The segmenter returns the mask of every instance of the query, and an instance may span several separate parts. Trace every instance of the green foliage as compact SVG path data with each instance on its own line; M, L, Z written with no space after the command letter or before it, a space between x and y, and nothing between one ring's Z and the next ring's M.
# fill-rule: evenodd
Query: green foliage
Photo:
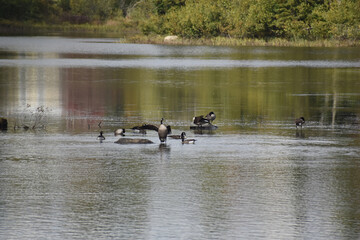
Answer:
M163 15L167 13L172 9L174 8L178 8L185 5L185 0L154 0L154 4L158 14L161 15Z
M229 24L227 20L224 16L224 13L228 11L228 8L230 1L210 1L204 0L194 1L188 0L185 6L179 9L173 10L164 16L162 18L164 29L167 32L185 37L195 38L216 36L225 35L227 32L227 28Z
M113 12L113 7L116 1L112 0L70 0L70 4L71 12L75 15L87 16L88 17L92 20L101 20L103 21L112 16Z
M5 19L23 21L48 22L67 22L80 24L85 23L104 23L109 20L122 24L130 21L146 35L153 34L175 34L187 38L197 38L224 37L272 39L279 38L290 40L319 40L323 39L346 40L360 40L360 0L51 0L0 0L0 19Z
M44 0L0 0L0 19L21 20L23 21L28 20L32 20L39 21L44 20L49 18L57 13L57 6L50 1Z

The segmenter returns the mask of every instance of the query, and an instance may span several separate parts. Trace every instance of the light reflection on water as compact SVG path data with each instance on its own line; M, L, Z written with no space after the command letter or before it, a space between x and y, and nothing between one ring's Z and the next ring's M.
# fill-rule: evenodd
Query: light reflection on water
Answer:
M208 60L200 59L183 59L165 58L159 59L155 58L145 59L106 60L92 59L46 59L5 60L0 60L0 64L4 66L44 67L94 67L92 66L100 67L123 68L140 68L161 69L176 68L185 69L212 68L234 68L238 67L247 68L258 68L281 67L297 67L320 68L360 68L360 62L358 61L350 62L352 61L318 61L314 60L300 61L253 60L220 60L206 59Z
M344 218L353 221L358 217L357 199L347 199L346 195L355 190L342 181L357 183L358 173L347 175L346 171L359 171L359 162L343 155L344 151L359 156L360 152L357 146L339 145L335 140L313 139L297 139L293 137L280 137L265 135L196 135L198 142L194 145L183 146L179 141L173 140L163 147L157 143L145 146L124 146L113 144L117 137L107 136L107 140L100 144L95 139L97 134L55 135L46 134L19 133L15 134L2 134L3 155L1 176L2 202L1 210L5 217L2 226L2 236L18 236L18 230L22 229L22 237L35 238L42 236L78 238L86 235L94 238L115 237L158 238L184 237L195 238L236 238L240 237L297 238L304 236L339 238L356 236L357 231L343 223ZM156 141L156 134L150 134L149 138ZM34 141L40 147L34 147ZM12 158L20 155L19 159Z
M112 239L170 239L358 239L360 226L360 200L359 81L358 49L338 49L230 48L135 45L123 45L105 39L24 38L1 38L0 45L3 58L0 62L0 114L10 119L10 130L0 133L0 238L9 239ZM168 140L167 145L161 145L155 132L140 136L127 131L126 137L151 139L155 144L143 145L121 145L113 143L119 138L113 135L113 130L119 127L129 128L144 123L158 124L161 117L172 126L175 134L186 131L189 138L197 138L195 145L182 145L178 140ZM41 104L50 108L46 130L12 130L13 120L24 115L30 117L33 110ZM189 131L189 124L194 115L208 113L211 109L218 114L214 123L220 128L212 132ZM296 130L292 120L303 114L307 120L305 128ZM96 141L100 123L107 139L102 143ZM266 64L256 67L249 65L257 63ZM252 63L239 66L234 63Z

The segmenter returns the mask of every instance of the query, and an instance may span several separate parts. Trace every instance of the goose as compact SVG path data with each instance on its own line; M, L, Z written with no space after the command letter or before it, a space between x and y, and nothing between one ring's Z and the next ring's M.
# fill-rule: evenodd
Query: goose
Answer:
M300 117L300 118L295 120L296 128L299 126L302 128L302 125L305 124L305 120L304 117Z
M181 133L182 144L190 144L190 143L194 144L196 140L197 139L185 139L186 137L186 133L184 132Z
M162 118L159 127L153 126L155 125L145 124L138 128L143 129L145 129L157 131L158 133L159 138L161 142L162 143L166 142L167 136L167 135L171 133L171 128L170 126L166 126L163 124L164 118Z
M206 118L211 125L212 123L216 118L216 116L214 112L212 111L206 115Z
M199 116L197 116L193 117L193 123L195 124L199 127L200 127L204 124L209 123L209 120L208 119L203 117L203 115Z
M171 133L171 128L170 126L166 126L163 124L163 120L164 120L162 117L161 122L161 123L158 129L158 135L161 142L165 142L167 137L167 135Z
M124 132L125 134L125 129L118 129L114 131L114 136L121 135L121 136L125 136Z
M181 135L168 135L169 138L176 139L181 139Z
M106 139L105 138L103 135L103 131L100 131L100 135L97 137L97 141L98 140L102 141Z

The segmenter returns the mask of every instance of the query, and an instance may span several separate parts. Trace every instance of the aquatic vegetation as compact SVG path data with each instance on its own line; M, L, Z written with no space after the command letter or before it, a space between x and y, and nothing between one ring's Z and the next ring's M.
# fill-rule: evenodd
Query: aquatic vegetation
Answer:
M19 114L15 117L14 129L19 129L21 128L26 130L31 129L46 129L46 127L48 123L48 114L51 110L47 107L43 106L36 107L36 109L32 108L30 104L27 104L26 108Z

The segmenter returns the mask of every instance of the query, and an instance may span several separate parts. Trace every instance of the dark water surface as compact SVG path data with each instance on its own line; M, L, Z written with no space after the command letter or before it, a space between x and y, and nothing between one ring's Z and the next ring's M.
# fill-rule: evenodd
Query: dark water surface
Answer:
M306 48L170 46L117 43L117 39L44 37L0 37L0 116L9 119L9 129L0 133L0 239L360 239L360 48ZM157 124L163 116L175 135L185 131L188 137L198 139L195 145L184 145L178 140L168 140L165 145L160 143L156 133L149 131L145 136L133 134L128 128L146 123ZM210 132L189 130L193 115L205 114L213 110L218 115L214 123L220 128ZM125 137L151 139L155 144L143 145L118 145L112 131L120 127L128 129ZM304 116L306 120L305 128L296 130L293 119ZM106 139L101 143L95 139L103 130ZM14 126L38 126L38 128L26 130Z

